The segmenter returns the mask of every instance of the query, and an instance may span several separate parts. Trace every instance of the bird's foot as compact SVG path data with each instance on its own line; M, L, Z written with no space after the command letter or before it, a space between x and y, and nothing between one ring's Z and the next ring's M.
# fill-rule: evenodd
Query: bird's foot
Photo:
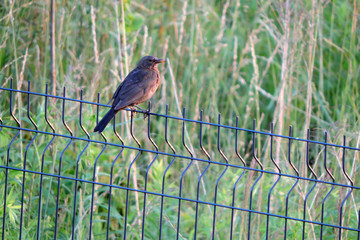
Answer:
M144 114L144 119L146 119L150 114L149 115L150 111L148 110L146 110L136 105L134 106L143 112L142 113Z
M150 111L148 110L144 110L143 112L144 116L144 120L150 115Z

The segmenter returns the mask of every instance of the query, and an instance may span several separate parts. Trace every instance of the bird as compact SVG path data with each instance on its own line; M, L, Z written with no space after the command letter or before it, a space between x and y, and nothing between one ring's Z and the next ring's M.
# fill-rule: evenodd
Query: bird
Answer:
M145 113L147 112L141 108L137 105L149 100L157 90L160 83L160 76L159 71L157 67L158 64L165 62L165 60L152 56L144 56L137 64L136 68L131 71L121 83L116 90L113 96L108 104L112 102L112 107L95 127L93 132L97 132L101 133L117 112L124 109L128 107L134 110L134 106L140 109Z

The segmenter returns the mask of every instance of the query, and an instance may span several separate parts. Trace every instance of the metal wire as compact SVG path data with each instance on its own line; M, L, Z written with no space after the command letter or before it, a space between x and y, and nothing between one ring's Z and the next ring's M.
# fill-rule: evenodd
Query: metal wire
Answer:
M74 190L75 188L74 196L73 207L72 226L72 236L71 234L72 239L74 239L75 231L76 208L77 204L77 190L78 182L79 164L81 157L89 146L89 141L87 141L87 143L80 153L77 159L76 164L75 185ZM86 129L84 127L82 123L82 108L83 104L84 103L80 102L79 117L79 124L83 132L86 134L88 140L89 138L90 140L90 136ZM83 96L83 92L81 89L80 100L82 100ZM111 186L110 189L110 193L109 202L111 199ZM111 179L110 182L110 186L112 183L112 178ZM107 238L108 236L108 227L107 229ZM112 173L112 171L111 170L111 178L112 177ZM110 208L110 202L109 204L109 210ZM114 161L117 159L116 157ZM114 120L115 122L115 117ZM110 215L110 210L109 213Z
M267 213L270 213L270 209L271 195L272 192L275 187L280 180L281 176L279 175L276 180L274 184L271 187L268 194L268 200L267 209ZM270 157L272 162L275 166L279 173L281 173L281 169L277 162L274 160L273 155L273 136L271 136L270 151ZM266 227L266 239L268 239L269 233L269 222L270 218L268 214L267 216ZM273 122L271 125L271 133L273 133Z
M62 96L49 95L47 86L44 93L31 92L29 81L27 91L14 89L12 79L9 88L0 87L3 96L9 93L9 109L0 109L0 135L9 141L1 144L0 173L0 189L4 189L2 195L2 239L15 237L10 234L16 234L20 239L35 238L91 239L100 236L105 239L122 238L154 238L163 239L170 236L177 239L191 236L195 239L252 238L291 238L299 227L302 240L312 236L322 239L335 236L340 239L360 239L360 186L354 182L356 170L349 173L346 168L353 164L348 156L353 156L352 162L358 160L359 148L347 146L345 135L342 144L328 143L328 133L324 132L324 142L311 140L309 129L305 139L293 137L291 126L288 136L274 134L274 127L272 123L269 132L257 131L255 119L252 129L239 128L237 117L235 126L222 124L220 113L217 123L205 122L201 110L199 120L185 118L187 109L183 108L182 117L171 116L167 104L165 114L153 113L149 102L147 124L135 124L135 110L125 109L131 111L128 136L134 143L125 144L124 132L120 133L119 126L125 126L128 122L113 120L113 135L101 133L101 139L85 130L95 124L88 125L90 119L99 119L101 109L110 106L100 103L99 93L96 102L83 100L83 90L79 99L67 97L65 87ZM14 109L13 93L19 93L26 101L26 117L17 118ZM321 147L318 157L323 154L323 165L312 165L310 161L311 148L314 144ZM43 111L45 123L41 125L39 116L41 109L30 106L34 96L45 101ZM274 139L283 139L284 149L281 160L274 156ZM190 138L191 144L185 138L189 125L199 130L197 135ZM70 126L74 121L70 108L79 108L77 119L79 128ZM159 162L167 165L158 175L160 181L155 181L153 175L159 168ZM16 149L23 142L27 142L23 156L16 154ZM61 108L50 107L49 99L61 100ZM250 146L251 151L248 158L245 150L239 151L239 144ZM39 171L32 168L34 151L38 159ZM331 155L341 159L339 167L329 156L329 148L333 149ZM181 134L174 146L169 136L177 133ZM251 139L247 144L243 134L241 139L238 133L251 134ZM87 169L84 163L91 164L92 174L83 173ZM25 216L36 208L37 215L30 218ZM15 200L13 192L18 186L21 192ZM68 157L71 151L75 153L72 166ZM261 148L265 145L269 147L269 158ZM132 175L140 175L141 179L131 183ZM146 128L146 134L135 134L141 127ZM296 150L301 146L307 148L303 155ZM94 118L83 116L91 116L91 107L96 107ZM67 133L59 133L58 126L63 126ZM200 194L202 188L209 188L214 183L213 188ZM18 212L13 209L14 202L19 203ZM68 199L62 199L64 191L68 193ZM300 161L302 155L305 162L303 169ZM98 233L100 223L105 231ZM263 198L267 201L264 205L258 200ZM211 134L214 134L214 142L211 146ZM193 141L198 143L198 148L192 146ZM164 133L162 143L158 135ZM296 215L291 209L297 205ZM49 140L37 145L48 136ZM230 131L230 135L223 133L226 129ZM38 126L47 126L45 131ZM339 211L330 211L333 206ZM119 167L119 172L115 173L115 167ZM61 115L61 122L55 118ZM29 192L33 195L31 200L28 196ZM44 185L49 178L49 186ZM173 183L176 178L179 185ZM29 224L32 220L38 224ZM203 164L195 167L194 163ZM206 211L200 206L207 206ZM85 183L92 187L87 189ZM94 159L87 158L94 155Z

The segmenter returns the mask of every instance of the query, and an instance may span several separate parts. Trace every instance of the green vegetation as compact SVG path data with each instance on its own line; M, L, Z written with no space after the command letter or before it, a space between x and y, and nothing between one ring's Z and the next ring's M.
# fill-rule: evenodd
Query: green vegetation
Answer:
M239 116L239 127L253 129L253 119L257 119L256 130L270 131L270 123L274 122L274 133L289 135L289 125L293 126L293 136L306 139L309 128L311 140L324 141L324 131L328 133L327 142L341 145L346 134L346 145L360 148L359 119L360 80L359 1L253 1L247 0L201 1L76 1L67 1L56 1L54 27L55 31L51 34L50 1L4 1L0 3L0 87L10 87L10 79L14 78L14 88L27 90L29 80L32 91L45 93L45 85L49 83L49 93L61 96L66 86L66 96L79 99L82 90L84 100L96 102L100 91L100 103L107 103L120 82L143 55L152 55L169 60L158 68L162 75L162 86L152 99L152 112L164 114L168 103L170 115L182 117L182 108L186 107L186 118L199 120L202 108L204 121L216 123L221 112L221 123L233 126ZM81 153L87 142L58 137L47 135L7 128L2 128L0 134L0 165L29 170L54 174L74 178L79 159L78 178L92 182L95 170L95 181L109 184L111 165L120 151L120 147L92 143ZM59 198L57 238L71 239L75 191L77 195L75 229L76 240L89 238L92 184L73 181L43 175L42 182L40 230L44 239L54 238L57 194ZM173 157L144 152L139 154L131 170L130 188L147 189L161 194L164 172ZM272 158L280 165L282 173L295 174L288 161L289 156L302 177L314 177L306 164L307 145L293 140L289 154L288 139L273 138ZM231 165L243 165L235 153L235 130L221 128L219 144L217 140L218 129L214 126L203 125L202 143L212 161L225 162L217 147L218 144ZM238 150L248 167L260 169L251 151L254 145L257 157L267 171L278 172L271 160L271 137L257 134L254 144L252 132L238 131ZM6 240L19 238L20 213L24 175L22 171L8 170L6 221ZM22 233L23 239L35 239L38 225L37 221L40 190L40 174L26 173ZM27 108L29 104L32 118L40 131L52 131L45 119L45 97L32 95L29 103L25 94L14 93L12 107L23 128L35 129L27 115ZM93 239L105 239L106 235L109 194L109 187L95 185L92 232ZM124 230L126 190L112 188L110 230L110 239L122 239ZM141 239L144 193L130 191L127 225L127 239ZM159 235L161 196L147 195L145 231L145 239L157 239ZM301 179L289 196L288 216L303 219L304 199L315 183ZM278 176L264 173L253 189L252 210L267 212L268 193ZM341 204L350 189L336 186L325 202L324 223L338 225ZM164 197L162 239L176 239L178 200ZM331 189L330 185L317 183L307 200L306 220L321 222L321 201ZM212 163L205 173L199 189L199 200L214 202L216 180L226 168ZM271 192L270 213L284 215L286 196L296 179L283 177ZM183 178L182 197L196 199L199 176L208 164L194 160ZM231 205L233 186L243 170L229 167L217 186L217 203ZM181 175L191 160L176 158L165 177L165 194L178 196ZM114 165L113 184L126 188L129 164L139 152L125 148ZM237 185L235 206L248 210L251 188L260 174L255 171L247 171ZM192 239L194 234L196 203L181 201L180 239ZM343 207L343 227L358 228L360 192L355 188ZM199 204L197 228L197 239L211 239L214 207ZM338 183L349 184L342 170L343 149L329 146L326 150L328 167ZM309 160L319 180L332 181L324 167L324 145L310 143L309 148ZM47 116L56 133L70 135L61 118L63 100L49 98ZM186 123L185 142L196 158L208 159L200 147L200 124ZM64 120L76 137L87 138L79 124L79 102L66 101ZM182 122L175 119L168 119L168 138L178 154L191 156L183 144ZM151 136L161 152L173 153L165 141L165 118L151 116ZM231 209L216 207L216 239L228 239L230 234ZM92 140L103 141L102 135L92 133L96 120L96 106L82 104L82 123ZM359 151L345 150L345 170L359 188L360 164ZM143 148L155 150L147 135L147 121L139 114L134 116L134 133ZM234 211L233 239L246 239L248 231L248 212ZM130 113L117 118L117 129L125 144L134 147L138 146L130 134ZM266 215L251 214L251 239L264 239L266 235ZM18 126L10 114L9 92L0 89L0 117L5 125ZM285 219L270 216L269 235L273 240L283 238ZM288 220L287 239L302 239L303 222ZM320 239L320 225L306 224L305 239ZM5 169L0 167L0 217L3 217ZM339 233L338 229L323 227L324 239L334 239ZM108 142L122 144L109 126L104 133ZM357 232L342 230L342 239L356 239ZM50 35L53 35L55 54L51 54ZM99 107L100 116L104 115L106 107ZM53 75L51 69L53 57L55 66ZM156 156L147 174L146 169Z

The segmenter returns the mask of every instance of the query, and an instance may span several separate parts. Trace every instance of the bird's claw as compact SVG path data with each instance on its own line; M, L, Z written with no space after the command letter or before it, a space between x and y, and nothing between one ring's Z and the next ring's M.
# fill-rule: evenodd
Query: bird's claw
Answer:
M150 115L150 111L149 110L145 110L141 108L140 109L144 115L144 120ZM131 112L131 113L135 115L136 114L138 113L135 108L131 107L130 106Z
M146 111L143 111L144 116L144 120L150 115L150 111L148 110L144 110Z

